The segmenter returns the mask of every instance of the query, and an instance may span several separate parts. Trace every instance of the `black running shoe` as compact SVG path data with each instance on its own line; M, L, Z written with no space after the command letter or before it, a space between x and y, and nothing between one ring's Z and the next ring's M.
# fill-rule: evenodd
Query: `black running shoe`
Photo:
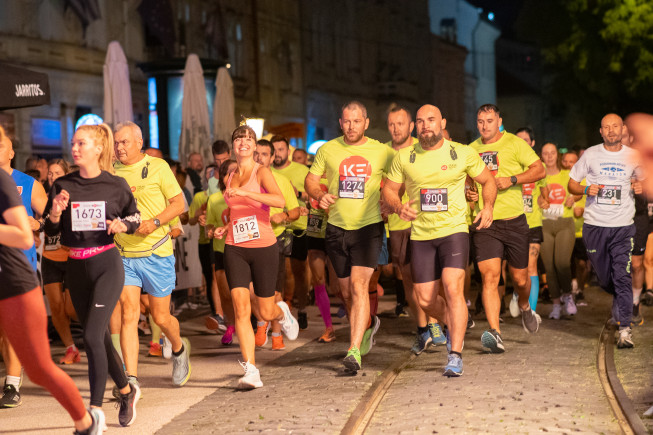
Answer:
M487 348L493 353L501 353L505 352L505 348L500 334L494 329L490 329L485 331L482 335L481 340L483 347Z
M119 419L120 425L124 427L130 426L134 421L136 417L136 405L140 397L140 388L136 384L130 383L131 391L125 395L121 394L120 400Z
M641 296L641 303L647 306L652 306L653 304L653 290L649 289L647 289Z
M304 311L298 311L298 315L297 319L298 323L300 329L307 329L308 325L307 318L307 313Z
M3 394L0 400L0 408L14 408L22 404L21 395L16 389L14 385L9 384L5 384L3 390Z

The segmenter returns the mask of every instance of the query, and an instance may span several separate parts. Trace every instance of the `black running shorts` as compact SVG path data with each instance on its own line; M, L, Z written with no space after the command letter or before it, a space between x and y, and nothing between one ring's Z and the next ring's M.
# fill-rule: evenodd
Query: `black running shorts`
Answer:
M377 265L383 241L383 234L385 230L383 222L373 223L356 230L345 230L339 227L327 223L325 238L326 253L331 261L337 276L340 278L348 278L351 274L351 266L357 266L366 267L374 269Z
M468 264L469 252L469 233L456 233L448 236L431 240L422 241L412 240L410 245L411 253L411 269L414 283L423 283L435 281L440 279L444 268L455 268L465 270Z
M410 240L411 228L395 231L390 231L390 236L389 245L391 252L391 256L392 262L395 266L400 267L410 262L410 257L409 253L410 245Z
M526 216L522 214L517 218L505 220L494 220L490 227L479 230L477 229L477 224L472 226L472 235L476 256L476 261L479 262L495 258L506 259L509 265L517 269L525 269L528 267L529 253L529 229Z
M529 244L541 244L543 241L543 233L542 226L538 226L538 227L529 228Z
M49 259L45 257L42 257L42 261L41 268L43 284L44 286L46 285L65 282L66 268L67 261L56 261Z
M273 245L262 248L247 248L225 244L224 262L227 281L230 289L239 288L244 288L249 289L250 282L252 282L256 296L264 298L265 297L274 297L277 279L279 256L279 249L276 242Z
M649 219L647 214L643 214L637 215L637 213L634 217L634 221L635 229L636 230L633 242L634 242L632 256L643 255L645 251L648 238L648 223Z

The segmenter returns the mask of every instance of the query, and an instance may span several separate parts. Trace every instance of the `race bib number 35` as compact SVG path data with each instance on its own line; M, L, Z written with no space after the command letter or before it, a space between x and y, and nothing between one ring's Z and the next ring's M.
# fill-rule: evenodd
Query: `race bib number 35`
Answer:
M441 189L420 189L420 195L421 211L432 211L439 212L448 210L448 191L445 187Z
M103 201L80 201L71 203L71 215L72 231L101 231L106 230L106 216L105 207L106 203Z
M260 234L256 216L248 216L233 221L232 226L234 243L236 244L260 238Z
M363 199L365 192L365 177L345 176L340 176L339 183L339 197L342 198Z
M621 186L615 186L603 185L600 189L597 196L597 204L616 205L621 205Z

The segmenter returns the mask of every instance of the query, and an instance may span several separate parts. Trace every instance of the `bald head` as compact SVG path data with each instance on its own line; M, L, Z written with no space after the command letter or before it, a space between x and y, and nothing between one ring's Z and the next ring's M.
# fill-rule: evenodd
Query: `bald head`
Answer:
M424 149L432 148L441 143L443 139L443 131L446 126L446 120L442 118L442 115L440 111L436 106L430 105L424 105L417 111L416 120L417 135L421 145Z
M14 156L13 145L11 141L7 135L2 127L0 127L0 167L8 172L11 170L11 161Z
M600 133L604 140L604 144L607 146L615 146L621 144L624 124L622 118L616 114L612 113L604 116L601 121Z

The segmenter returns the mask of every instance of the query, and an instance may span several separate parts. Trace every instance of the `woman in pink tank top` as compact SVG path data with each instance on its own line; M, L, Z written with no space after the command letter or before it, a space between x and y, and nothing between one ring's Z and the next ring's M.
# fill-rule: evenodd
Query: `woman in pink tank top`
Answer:
M244 360L241 364L246 373L239 381L239 388L250 389L262 387L259 370L255 366L255 338L251 322L250 285L253 289L260 316L266 321L278 320L284 332L290 340L296 339L298 334L298 325L285 302L274 303L275 288L279 257L276 238L270 225L269 214L270 207L283 208L285 204L282 194L269 168L262 167L254 161L253 157L256 146L256 135L248 125L237 127L232 136L232 145L238 166L228 179L224 196L230 211L230 223L215 230L214 237L221 238L226 235L226 242L224 254L225 271L234 306L236 332L238 336L241 352Z

